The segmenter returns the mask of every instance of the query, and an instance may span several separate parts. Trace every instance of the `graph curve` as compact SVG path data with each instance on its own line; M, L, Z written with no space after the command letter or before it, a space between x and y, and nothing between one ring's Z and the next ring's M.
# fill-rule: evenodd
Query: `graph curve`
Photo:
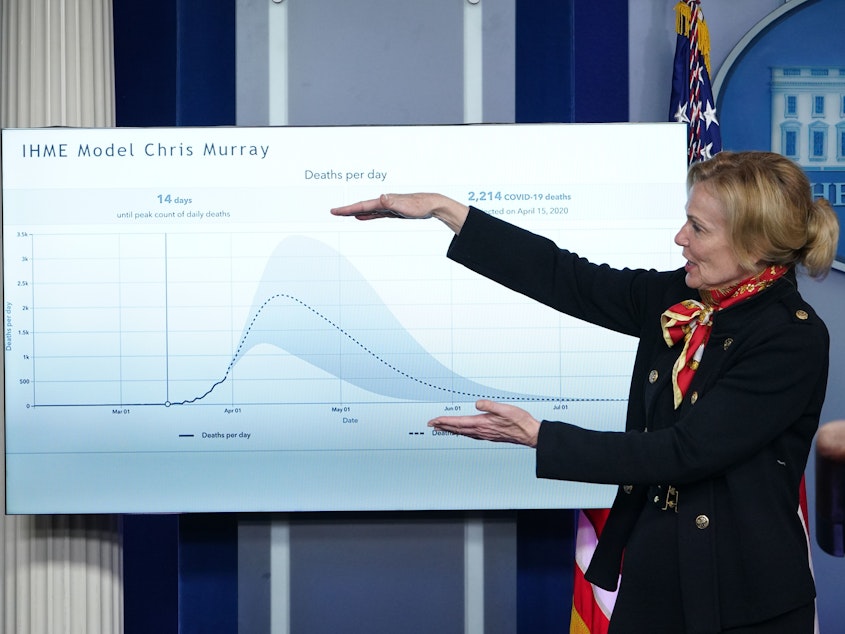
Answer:
M255 294L250 314L226 374L256 345L271 344L341 380L378 396L403 400L435 402L464 401L482 398L520 402L560 400L557 396L506 391L462 377L438 360L415 339L388 308L373 287L348 259L322 241L295 234L287 238L278 245L269 259Z

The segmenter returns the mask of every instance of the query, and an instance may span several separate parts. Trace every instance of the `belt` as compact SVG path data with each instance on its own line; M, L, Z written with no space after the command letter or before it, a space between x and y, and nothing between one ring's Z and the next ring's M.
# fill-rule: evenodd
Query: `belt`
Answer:
M679 495L678 489L671 485L656 485L649 488L649 496L653 502L659 509L664 511L673 510L677 513L678 509Z

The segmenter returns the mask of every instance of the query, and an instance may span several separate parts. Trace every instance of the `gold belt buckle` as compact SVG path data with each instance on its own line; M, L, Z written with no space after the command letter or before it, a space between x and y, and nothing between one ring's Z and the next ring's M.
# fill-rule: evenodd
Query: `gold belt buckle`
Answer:
M673 508L676 513L678 512L678 503L679 493L677 489L669 484L666 494L664 498L664 505L661 510L665 511Z

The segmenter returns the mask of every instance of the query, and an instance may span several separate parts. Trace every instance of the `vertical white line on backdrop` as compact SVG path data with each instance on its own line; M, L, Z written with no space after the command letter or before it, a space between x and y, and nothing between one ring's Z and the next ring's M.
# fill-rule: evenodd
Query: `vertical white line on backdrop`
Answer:
M268 3L268 78L269 84L268 97L269 101L268 120L269 125L285 125L289 124L288 92L288 2L271 0ZM271 595L270 599L271 613L271 634L290 634L290 526L287 518L279 517L271 519L270 546L271 572Z
M483 36L482 5L481 0L464 0L463 57L464 123L483 123ZM484 529L483 518L475 516L467 516L464 526L464 634L484 634Z
M289 124L288 65L288 1L268 0L268 50L269 62L268 66L269 96L269 124L282 126Z
M469 515L465 518L464 543L464 634L484 634L484 525L482 516Z
M463 34L463 59L464 123L479 123L483 121L483 46L482 23L482 0L465 0L463 16L464 25Z
M270 613L271 634L290 634L290 524L286 517L275 517L271 520L270 537L271 580L270 589Z

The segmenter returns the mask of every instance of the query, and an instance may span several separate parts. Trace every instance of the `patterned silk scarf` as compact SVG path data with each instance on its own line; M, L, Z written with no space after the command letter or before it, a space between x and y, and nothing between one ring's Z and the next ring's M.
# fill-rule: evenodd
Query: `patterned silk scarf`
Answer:
M774 265L766 268L762 273L748 278L733 286L722 289L700 290L701 302L694 300L684 300L666 310L661 316L661 323L664 339L670 348L680 341L684 341L683 349L674 365L672 376L675 410L679 407L701 360L705 346L711 333L713 316L718 311L745 300L766 288L785 274L788 268L784 266Z

